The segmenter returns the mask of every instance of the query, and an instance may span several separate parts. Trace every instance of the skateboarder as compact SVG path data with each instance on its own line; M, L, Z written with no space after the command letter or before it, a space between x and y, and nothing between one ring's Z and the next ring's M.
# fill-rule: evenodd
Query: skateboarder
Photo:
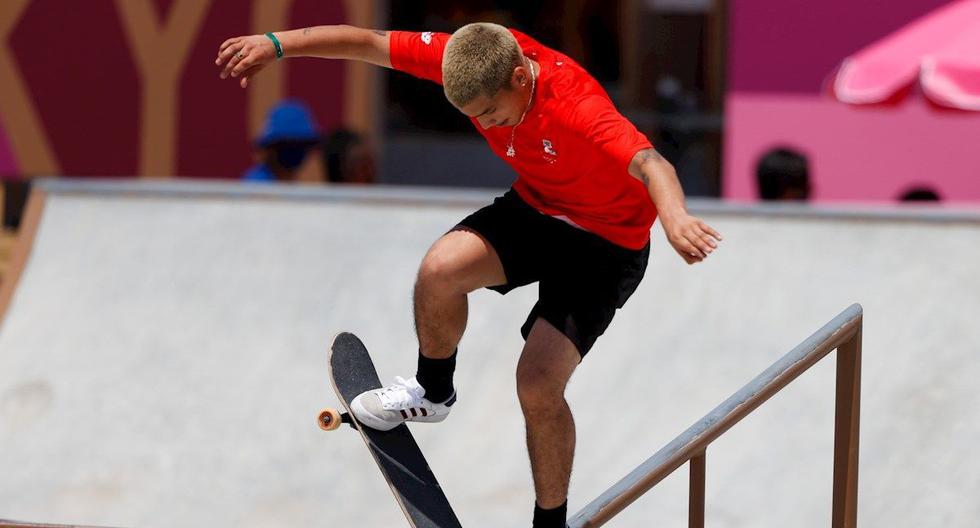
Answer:
M233 38L222 43L216 61L222 78L235 77L243 87L265 67L281 57L306 56L360 60L401 71L442 84L448 101L471 120L493 151L513 168L518 176L511 189L488 206L473 213L434 243L420 265L414 292L415 320L419 343L417 376L359 396L351 407L360 422L383 431L406 421L440 422L446 418L457 398L453 382L457 348L467 320L467 294L483 287L502 293L538 281L539 297L521 330L526 342L517 367L517 387L525 422L536 497L534 527L566 526L568 488L575 445L575 424L563 394L570 376L641 282L650 252L650 229L658 214L671 246L689 264L700 262L715 250L722 235L686 211L683 193L672 166L658 154L646 137L618 113L602 87L576 62L517 31L479 22L450 34L368 30L347 26L325 26Z

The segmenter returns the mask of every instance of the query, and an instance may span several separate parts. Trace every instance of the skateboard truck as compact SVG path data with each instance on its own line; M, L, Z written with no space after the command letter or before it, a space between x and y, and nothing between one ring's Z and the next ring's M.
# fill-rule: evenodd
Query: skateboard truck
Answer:
M355 430L357 429L352 416L347 412L341 412L332 408L323 408L320 412L317 419L318 426L325 431L332 431L338 429L341 425L345 423Z

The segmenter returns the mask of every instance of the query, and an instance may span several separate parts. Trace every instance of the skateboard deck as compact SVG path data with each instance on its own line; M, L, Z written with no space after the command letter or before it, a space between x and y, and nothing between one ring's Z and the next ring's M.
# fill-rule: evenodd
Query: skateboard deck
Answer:
M382 387L378 375L366 348L358 338L350 333L340 333L334 339L329 351L329 369L333 386L347 412L342 414L334 409L323 409L318 418L319 426L325 430L333 430L346 423L357 429L390 487L411 526L421 528L439 528L462 527L411 433L405 423L387 432L378 431L362 425L353 418L349 402L364 391Z

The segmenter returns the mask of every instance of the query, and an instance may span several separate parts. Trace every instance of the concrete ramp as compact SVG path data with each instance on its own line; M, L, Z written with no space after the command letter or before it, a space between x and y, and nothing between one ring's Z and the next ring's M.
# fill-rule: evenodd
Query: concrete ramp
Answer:
M4 284L9 303L0 328L0 518L120 526L403 526L405 521L357 434L320 432L314 420L320 407L337 403L326 375L326 349L335 332L356 332L371 350L383 379L414 373L416 351L410 301L416 266L433 240L495 195L488 191L243 187L232 184L42 182L28 217L38 220L17 286ZM722 248L703 265L687 267L655 228L651 266L641 287L573 378L568 395L580 432L569 508L574 513L852 302L862 302L865 312L859 523L863 526L973 526L980 515L980 462L970 456L980 435L980 361L980 244L980 215L882 211L875 213L694 204L693 208L726 236ZM518 331L537 294L533 286L503 297L487 291L472 294L470 323L460 351L458 406L447 422L412 428L464 526L528 526L533 496L513 375L522 342ZM830 524L834 366L832 355L712 445L707 454L707 520L712 527L824 527ZM686 527L687 480L681 469L609 525Z

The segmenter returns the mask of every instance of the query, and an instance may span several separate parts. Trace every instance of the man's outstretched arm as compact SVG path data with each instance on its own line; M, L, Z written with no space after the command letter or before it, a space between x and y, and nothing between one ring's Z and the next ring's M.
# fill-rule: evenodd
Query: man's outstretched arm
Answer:
M284 57L313 57L358 60L385 67L391 68L389 34L385 31L364 29L345 25L319 26L273 33L280 43ZM246 87L250 78L276 59L276 47L272 39L263 34L230 38L221 44L215 64L222 68L221 78L231 77L240 78L241 87Z
M629 173L644 183L656 208L668 240L680 256L689 264L700 262L712 252L722 238L720 234L700 219L688 214L685 204L684 195L673 166L654 149L650 148L639 151L632 160L629 166Z

